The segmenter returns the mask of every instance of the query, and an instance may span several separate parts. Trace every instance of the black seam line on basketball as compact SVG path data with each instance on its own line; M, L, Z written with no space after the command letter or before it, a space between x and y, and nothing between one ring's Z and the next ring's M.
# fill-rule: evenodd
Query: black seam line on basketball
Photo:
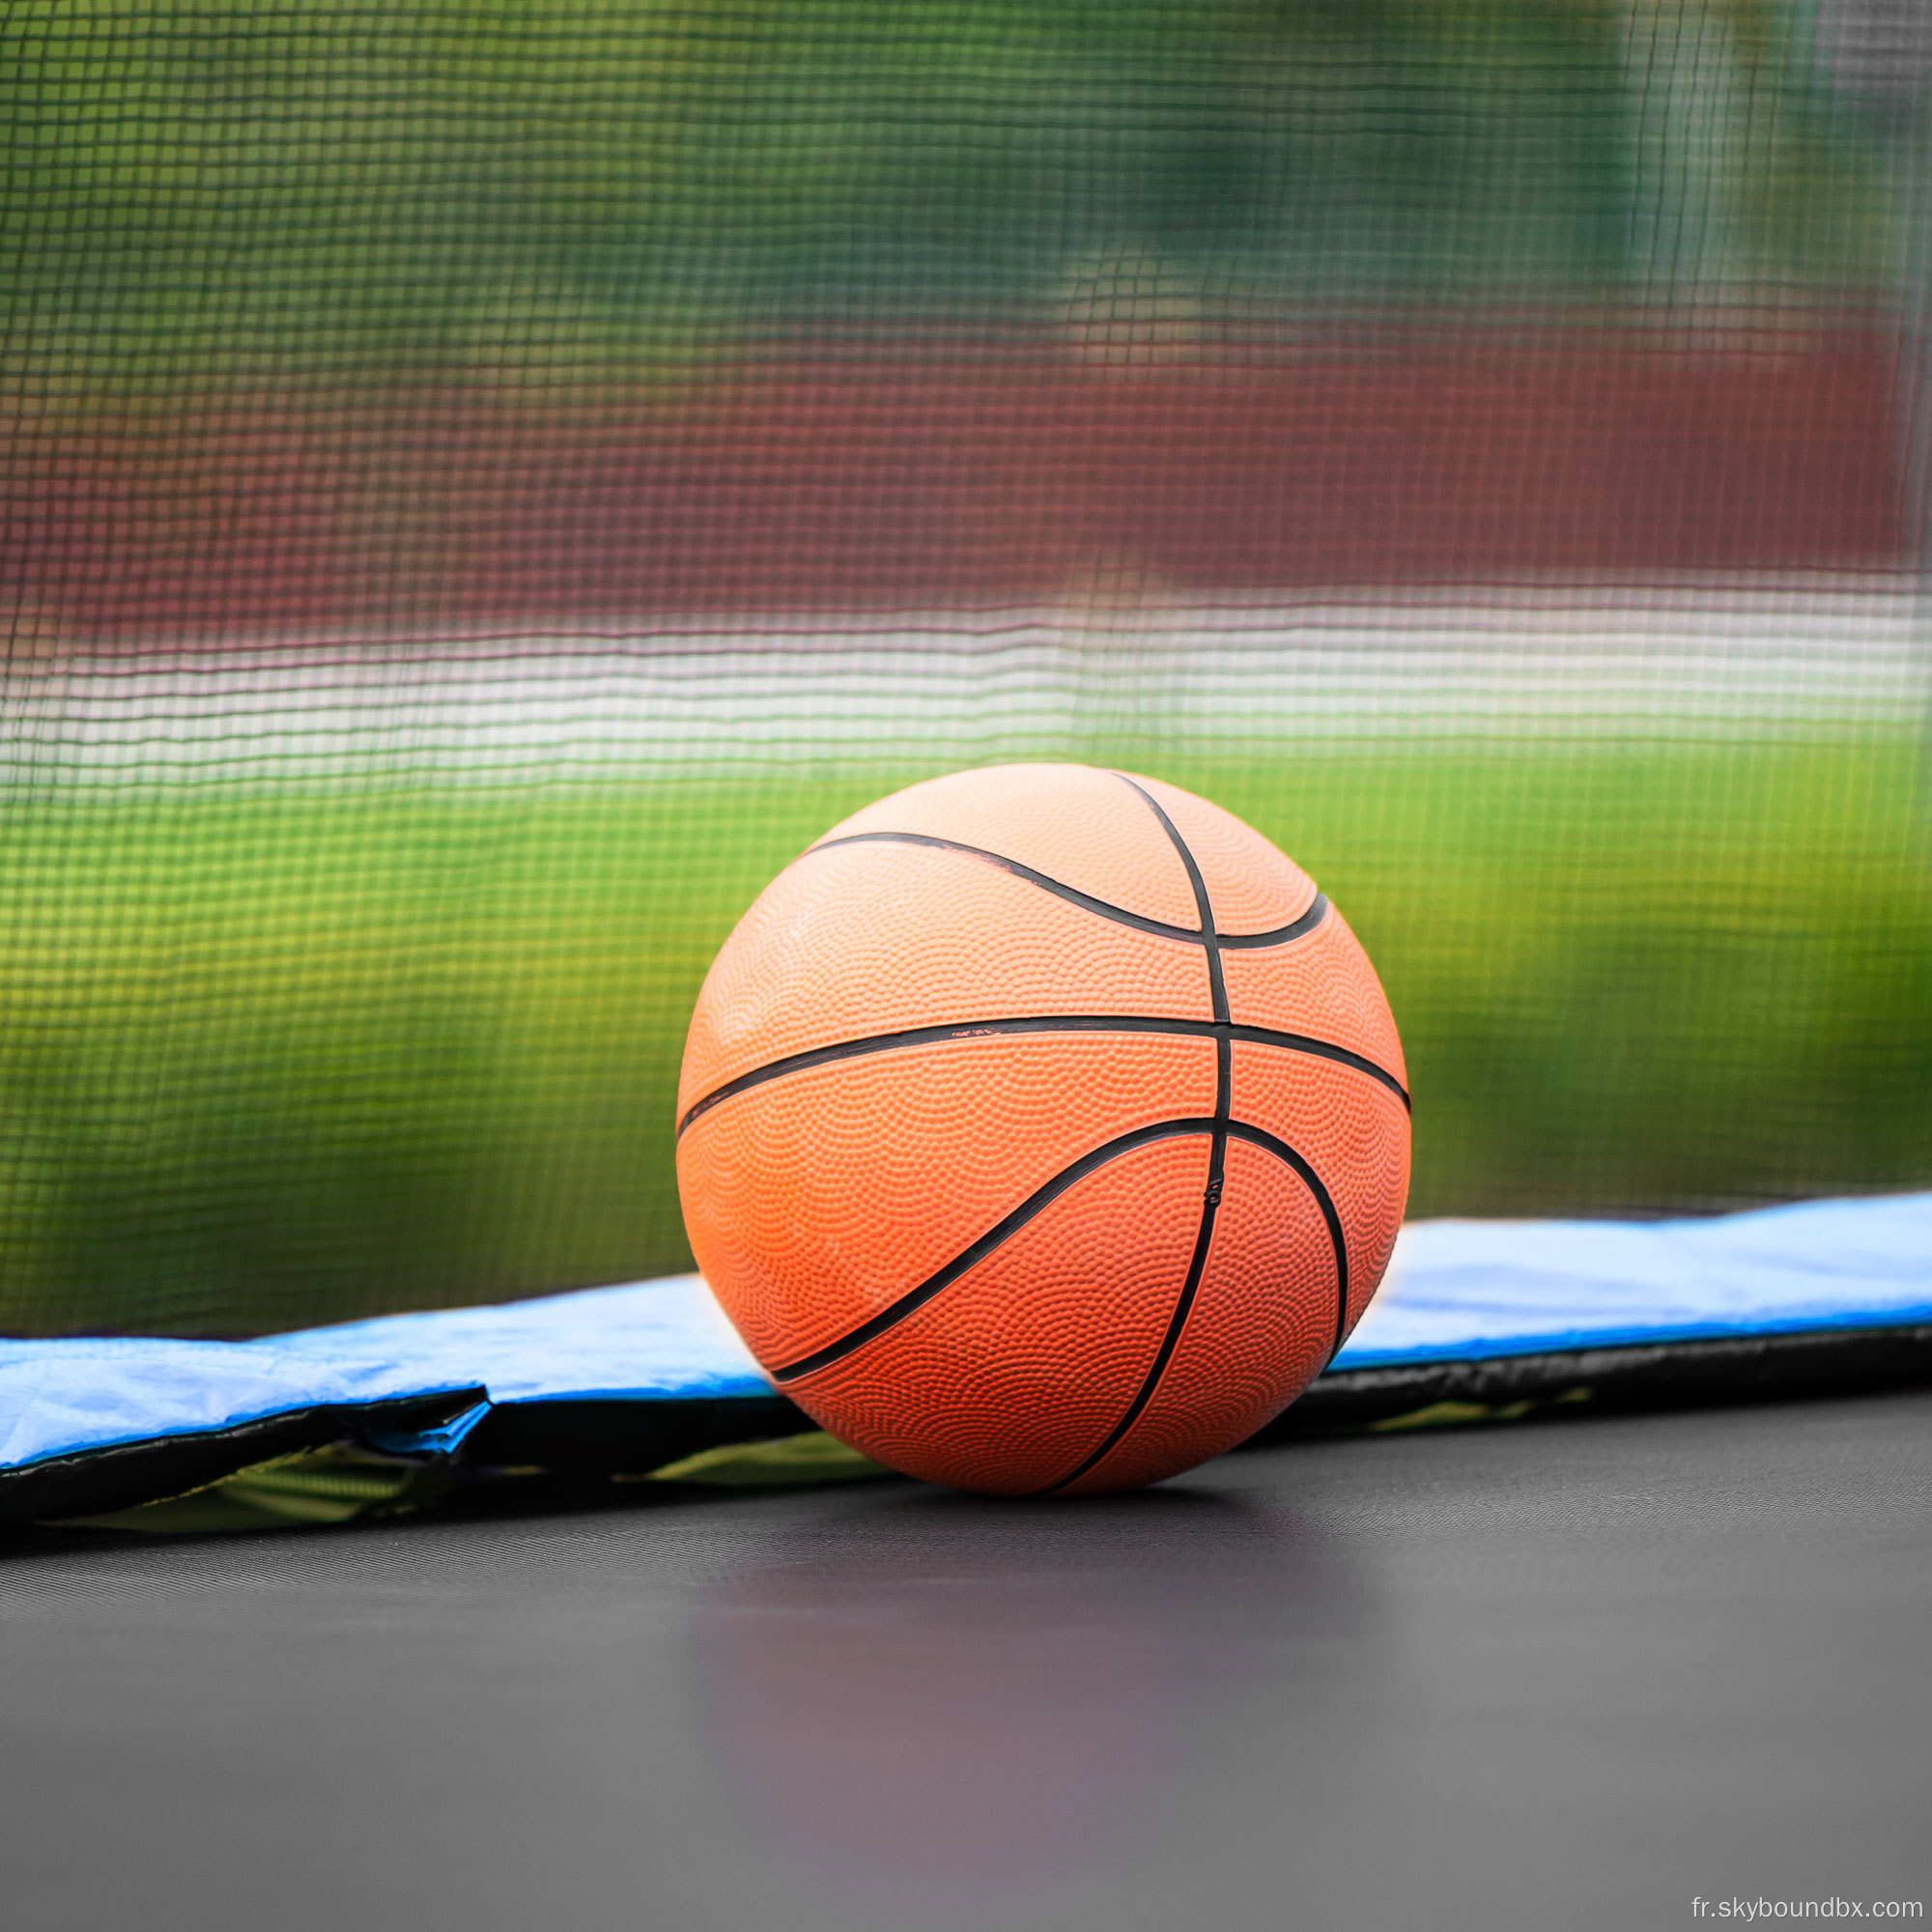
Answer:
M1293 1147L1264 1130L1235 1120L1228 1126L1229 1135L1255 1146L1288 1165L1306 1184L1323 1218L1331 1241L1337 1276L1337 1307L1328 1358L1331 1362L1345 1341L1349 1299L1349 1264L1345 1234L1331 1196L1312 1164Z
M1131 1402L1105 1440L1072 1471L1033 1493L1041 1496L1051 1495L1078 1482L1101 1463L1131 1430L1149 1405L1176 1350L1195 1300L1211 1243L1221 1193L1227 1135L1225 1121L1218 1122L1213 1138L1208 1184L1204 1200L1203 1212L1186 1277L1154 1359Z
M1218 943L1222 950L1254 950L1274 947L1299 938L1321 923L1330 908L1324 895L1318 892L1305 913L1286 926L1257 933L1245 934L1218 933Z
M1124 774L1115 773L1152 811L1184 866L1196 902L1200 924L1200 941L1205 951L1209 979L1213 1016L1217 1022L1229 1023L1231 1014L1220 954L1220 944L1210 896L1197 860L1165 810L1144 787Z
M1128 1406L1108 1435L1075 1469L1037 1493L1050 1494L1076 1482L1097 1465L1129 1432L1150 1403L1179 1342L1193 1305L1211 1242L1225 1178L1225 1157L1232 1100L1232 1043L1224 1035L1216 1040L1216 1103L1207 1188L1189 1266L1156 1354ZM1124 774L1115 773L1151 809L1186 869L1199 912L1215 1021L1224 1026L1232 1022L1211 899L1196 858L1166 812L1146 789Z
M1185 1283L1156 1356L1130 1406L1104 1441L1072 1471L1033 1494L1052 1495L1075 1484L1099 1464L1125 1437L1153 1396L1178 1345L1198 1292L1222 1193L1226 1140L1231 1136L1248 1141L1285 1163L1300 1178L1324 1217L1334 1255L1338 1283L1337 1315L1329 1354L1331 1362L1342 1343L1348 1300L1346 1241L1330 1196L1312 1166L1296 1151L1261 1129L1231 1121L1217 1129L1202 1223Z
M1039 1015L923 1027L839 1042L791 1055L742 1074L694 1102L678 1123L679 1137L701 1116L736 1094L788 1074L846 1059L979 1037L1042 1034L1087 1035L1138 1034L1211 1038L1256 1044L1323 1059L1364 1074L1381 1084L1408 1108L1410 1098L1401 1082L1376 1063L1346 1048L1316 1037L1237 1023L1131 1015Z
M1076 1182L1129 1151L1163 1140L1216 1132L1216 1122L1210 1118L1187 1118L1154 1123L1115 1138L1063 1169L952 1260L876 1315L820 1350L769 1373L779 1384L802 1378L840 1360L899 1323L993 1252Z
M1006 856L937 836L881 831L827 839L810 848L805 856L858 842L899 843L952 852L993 866L1104 919L1157 936L1196 945L1205 943L1202 931L1151 919L1084 893ZM1254 934L1220 935L1220 945L1247 949L1265 948L1293 941L1320 924L1329 907L1324 895L1318 894L1308 909L1294 921L1282 927Z

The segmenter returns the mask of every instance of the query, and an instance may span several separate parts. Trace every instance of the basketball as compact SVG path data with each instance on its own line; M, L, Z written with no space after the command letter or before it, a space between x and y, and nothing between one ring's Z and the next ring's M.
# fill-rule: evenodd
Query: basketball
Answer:
M1338 1350L1381 1279L1406 1205L1409 1157L1408 1101L1399 1035L1374 968L1343 919L1293 862L1226 810L1167 783L1121 773L1044 763L963 772L902 789L835 827L766 888L721 950L696 999L678 1096L678 1181L686 1227L702 1273L774 1385L854 1448L905 1473L975 1492L1044 1495L1109 1492L1156 1482L1238 1444L1288 1406Z

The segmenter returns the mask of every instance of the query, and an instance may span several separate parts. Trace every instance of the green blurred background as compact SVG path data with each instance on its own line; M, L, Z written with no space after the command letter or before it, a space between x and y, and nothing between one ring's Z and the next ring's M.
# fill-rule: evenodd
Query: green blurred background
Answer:
M0 18L0 128L9 371L43 399L108 383L172 384L225 374L366 378L373 367L517 369L562 360L680 365L800 326L947 319L977 325L1078 298L1085 277L1151 274L1214 301L1649 300L1659 290L1835 295L1884 284L1894 249L1885 129L1817 57L1818 21L1795 0L415 0L398 7L314 0L14 0Z
M217 1333L634 1277L687 1266L671 1167L673 1099L685 1020L710 955L761 885L829 824L916 770L668 787L621 798L410 792L300 799L192 797L15 808L0 836L0 882L9 909L0 1009L4 1119L0 1321L16 1330L102 1323ZM1132 763L1213 796L1298 856L1346 912L1378 963L1403 1032L1416 1105L1413 1213L1634 1212L1923 1183L1932 1176L1932 850L1913 784L1917 747L1896 741L1350 755L1203 763L1129 753Z

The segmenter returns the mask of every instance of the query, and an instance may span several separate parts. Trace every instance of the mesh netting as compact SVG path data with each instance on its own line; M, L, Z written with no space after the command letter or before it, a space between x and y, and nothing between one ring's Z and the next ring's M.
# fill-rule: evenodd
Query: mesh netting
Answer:
M672 1093L688 1009L710 955L762 883L837 817L901 782L971 762L1067 756L1158 774L1238 811L1310 868L1371 948L1404 1031L1416 1103L1415 1213L1650 1212L1932 1181L1932 638L1925 615L1932 11L1905 0L13 0L0 21L0 1330L237 1333L638 1276L688 1265L672 1179Z

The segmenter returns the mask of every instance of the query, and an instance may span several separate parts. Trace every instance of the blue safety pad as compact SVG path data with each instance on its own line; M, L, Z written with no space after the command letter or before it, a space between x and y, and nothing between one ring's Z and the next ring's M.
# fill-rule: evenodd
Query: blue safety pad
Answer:
M1642 1223L1569 1221L1438 1221L1411 1224L1403 1231L1381 1291L1333 1365L1336 1371L1643 1345L1922 1323L1932 1320L1932 1193L1907 1196L1812 1202L1731 1215Z
M502 1305L394 1316L239 1343L147 1339L0 1342L0 1472L97 1448L213 1431L324 1406L349 1406L482 1386L493 1404L732 1399L769 1395L767 1382L698 1277L684 1276ZM1406 1228L1381 1293L1333 1367L1338 1371L1688 1341L1932 1322L1932 1194L1807 1204L1722 1217L1652 1223L1436 1221ZM447 1425L384 1446L446 1451L488 1410L480 1406Z
M360 1405L484 1385L495 1403L601 1399L697 1399L769 1395L769 1385L700 1279L687 1276L499 1305L393 1316L237 1343L148 1339L0 1341L0 1471L90 1449L229 1428L321 1406ZM484 1411L477 1409L406 1446L450 1449Z
M286 1350L273 1343L224 1343L151 1338L0 1341L0 1472L115 1444L215 1432L274 1416L324 1406L355 1407L475 1386L474 1378L412 1360Z
M419 1377L424 1389L440 1386L434 1378L461 1365L464 1385L482 1384L496 1403L581 1400L698 1399L770 1395L770 1385L700 1277L687 1275L618 1287L586 1290L508 1304L386 1317L283 1335L248 1348L273 1347L284 1358L328 1360L344 1356L379 1360Z

